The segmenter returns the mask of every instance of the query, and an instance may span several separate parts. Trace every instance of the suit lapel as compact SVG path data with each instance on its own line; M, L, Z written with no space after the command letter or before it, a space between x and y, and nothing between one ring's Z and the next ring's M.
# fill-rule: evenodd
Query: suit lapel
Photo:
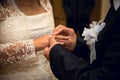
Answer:
M102 59L102 55L104 55L104 52L107 47L104 47L108 45L109 41L109 38L110 40L112 36L115 36L113 34L117 35L116 34L115 30L116 31L118 32L120 29L119 27L120 27L119 25L118 27L117 24L119 24L120 20L120 6L119 8L114 14L114 16L110 10L107 15L105 20L106 22L106 24L102 31L99 33L98 37L98 41L96 43L96 47L95 45L96 49L96 53L97 51L96 58L97 60L101 60Z
M105 36L108 36L106 35L110 33L108 32L112 29L113 31L115 28L115 26L112 26L116 21L119 17L120 19L120 6L119 9L117 11L113 11L113 9L110 11L108 13L105 20L106 25L105 26L101 32L100 32L98 36L98 40L102 41L103 38L108 38Z

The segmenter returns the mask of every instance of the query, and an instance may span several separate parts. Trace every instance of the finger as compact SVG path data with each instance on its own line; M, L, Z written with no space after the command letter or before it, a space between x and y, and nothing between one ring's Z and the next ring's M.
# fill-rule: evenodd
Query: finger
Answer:
M54 45L59 44L63 45L65 43L63 41L59 41L58 39L58 42L55 38L55 36L51 36L50 39L50 47L52 48Z
M61 28L66 27L63 25L58 25L55 29L56 31L60 29Z
M58 44L64 45L65 42L67 42L67 40L58 40L60 39L56 40L57 41L57 45Z
M57 31L57 29L58 31L61 26L62 25L60 25L58 25L53 31L53 33Z
M63 32L64 32L64 30L66 27L62 25L59 25L54 29L53 34L59 34Z
M59 35L55 35L55 39L66 40L70 39L69 38L68 36Z

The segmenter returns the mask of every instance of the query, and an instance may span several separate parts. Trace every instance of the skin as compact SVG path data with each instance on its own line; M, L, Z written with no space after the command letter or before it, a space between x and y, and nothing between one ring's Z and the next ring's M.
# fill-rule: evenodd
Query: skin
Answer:
M24 49L28 49L28 46L26 46L27 44L24 45L18 42L16 42L14 43L2 44L1 42L1 45L2 47L0 47L1 48L0 53L1 53L0 56L0 60L1 58L0 63L0 67L5 67L9 66L9 65L14 63L24 58L22 57L29 53L30 52L25 52L26 50ZM39 5L38 0L33 0L33 5L29 6L28 5L30 4L31 0L15 0L15 2L17 6L24 14L31 15L41 14L41 13L45 12L44 8L42 12L41 8L41 5ZM49 35L45 35L40 37L39 37L35 39L33 39L33 40L35 51L38 51L43 49L47 46L49 46ZM0 13L1 11L0 16L1 14L4 18L6 16L3 16L7 13L4 14L4 12L1 12L3 10L0 10ZM27 12L31 12L29 14L25 13ZM5 7L7 7L7 4L5 4ZM32 11L35 7L36 9L33 11ZM4 45L7 47L4 47L2 45ZM33 49L31 48L30 48L31 50ZM1 19L0 19L0 20L3 20ZM30 45L29 43L28 45ZM9 8L9 5L8 6ZM8 12L9 14L9 11ZM0 17L1 18L3 17Z
M41 5L39 2L39 0L15 0L15 2L17 6L19 9L20 10L26 15L28 16L35 15L43 13L47 12L46 11ZM46 35L42 36L38 38L33 40L34 46L35 46L35 50L38 51L45 48L47 46L49 46L49 38L48 40L49 36L48 38L49 35Z
M15 2L20 11L24 13L24 14L28 16L35 15L43 13L47 12L46 11L41 5L39 2L39 0L15 0ZM46 35L42 36L38 38L33 40L34 46L35 46L35 50L38 51L43 49L47 46L49 46L49 35Z
M39 14L47 12L46 11L41 5L39 2L39 0L15 0L15 2L17 6L24 14L29 16L30 15L34 15Z
M49 46L49 35L45 35L43 36L42 36L38 38L33 40L35 46L35 50L38 51L43 49L47 46Z
M73 50L74 50L76 43L76 35L73 29L65 27L66 26L60 25L59 26L58 25L54 31L53 30L53 35L55 36L50 36L49 40L50 42L50 46L45 48L44 55L49 61L49 57L50 51L54 45L55 47L56 44L60 44L66 47L67 49L72 51Z

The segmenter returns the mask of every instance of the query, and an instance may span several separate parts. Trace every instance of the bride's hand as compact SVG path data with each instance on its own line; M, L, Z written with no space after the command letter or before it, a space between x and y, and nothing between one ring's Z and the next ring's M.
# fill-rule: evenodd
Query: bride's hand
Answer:
M60 38L56 40L56 37L55 35L50 35L49 38L50 46L46 47L44 51L45 51L44 54L44 55L49 61L49 55L51 48L57 44L65 45L64 44L64 40L67 40L65 38L61 36L57 36L58 37Z
M35 46L35 50L38 51L43 49L48 46L49 46L49 35L45 35L43 36L42 36L38 38L33 40Z

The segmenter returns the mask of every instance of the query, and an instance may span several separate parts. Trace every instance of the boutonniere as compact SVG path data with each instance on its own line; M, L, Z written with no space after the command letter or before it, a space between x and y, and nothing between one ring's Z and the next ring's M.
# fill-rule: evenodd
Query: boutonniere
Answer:
M89 26L91 27L89 28L84 28L84 30L82 36L83 36L85 41L87 41L87 44L90 44L96 41L97 41L97 36L102 29L104 28L105 24L104 22L98 21L100 22L93 21Z
M84 30L82 36L83 36L85 41L88 41L86 43L90 49L91 53L90 51L90 63L92 63L94 59L95 61L96 57L96 55L95 44L96 40L97 42L97 37L100 31L104 28L105 24L105 23L100 21L98 22L94 21L90 24L90 28L84 28Z

